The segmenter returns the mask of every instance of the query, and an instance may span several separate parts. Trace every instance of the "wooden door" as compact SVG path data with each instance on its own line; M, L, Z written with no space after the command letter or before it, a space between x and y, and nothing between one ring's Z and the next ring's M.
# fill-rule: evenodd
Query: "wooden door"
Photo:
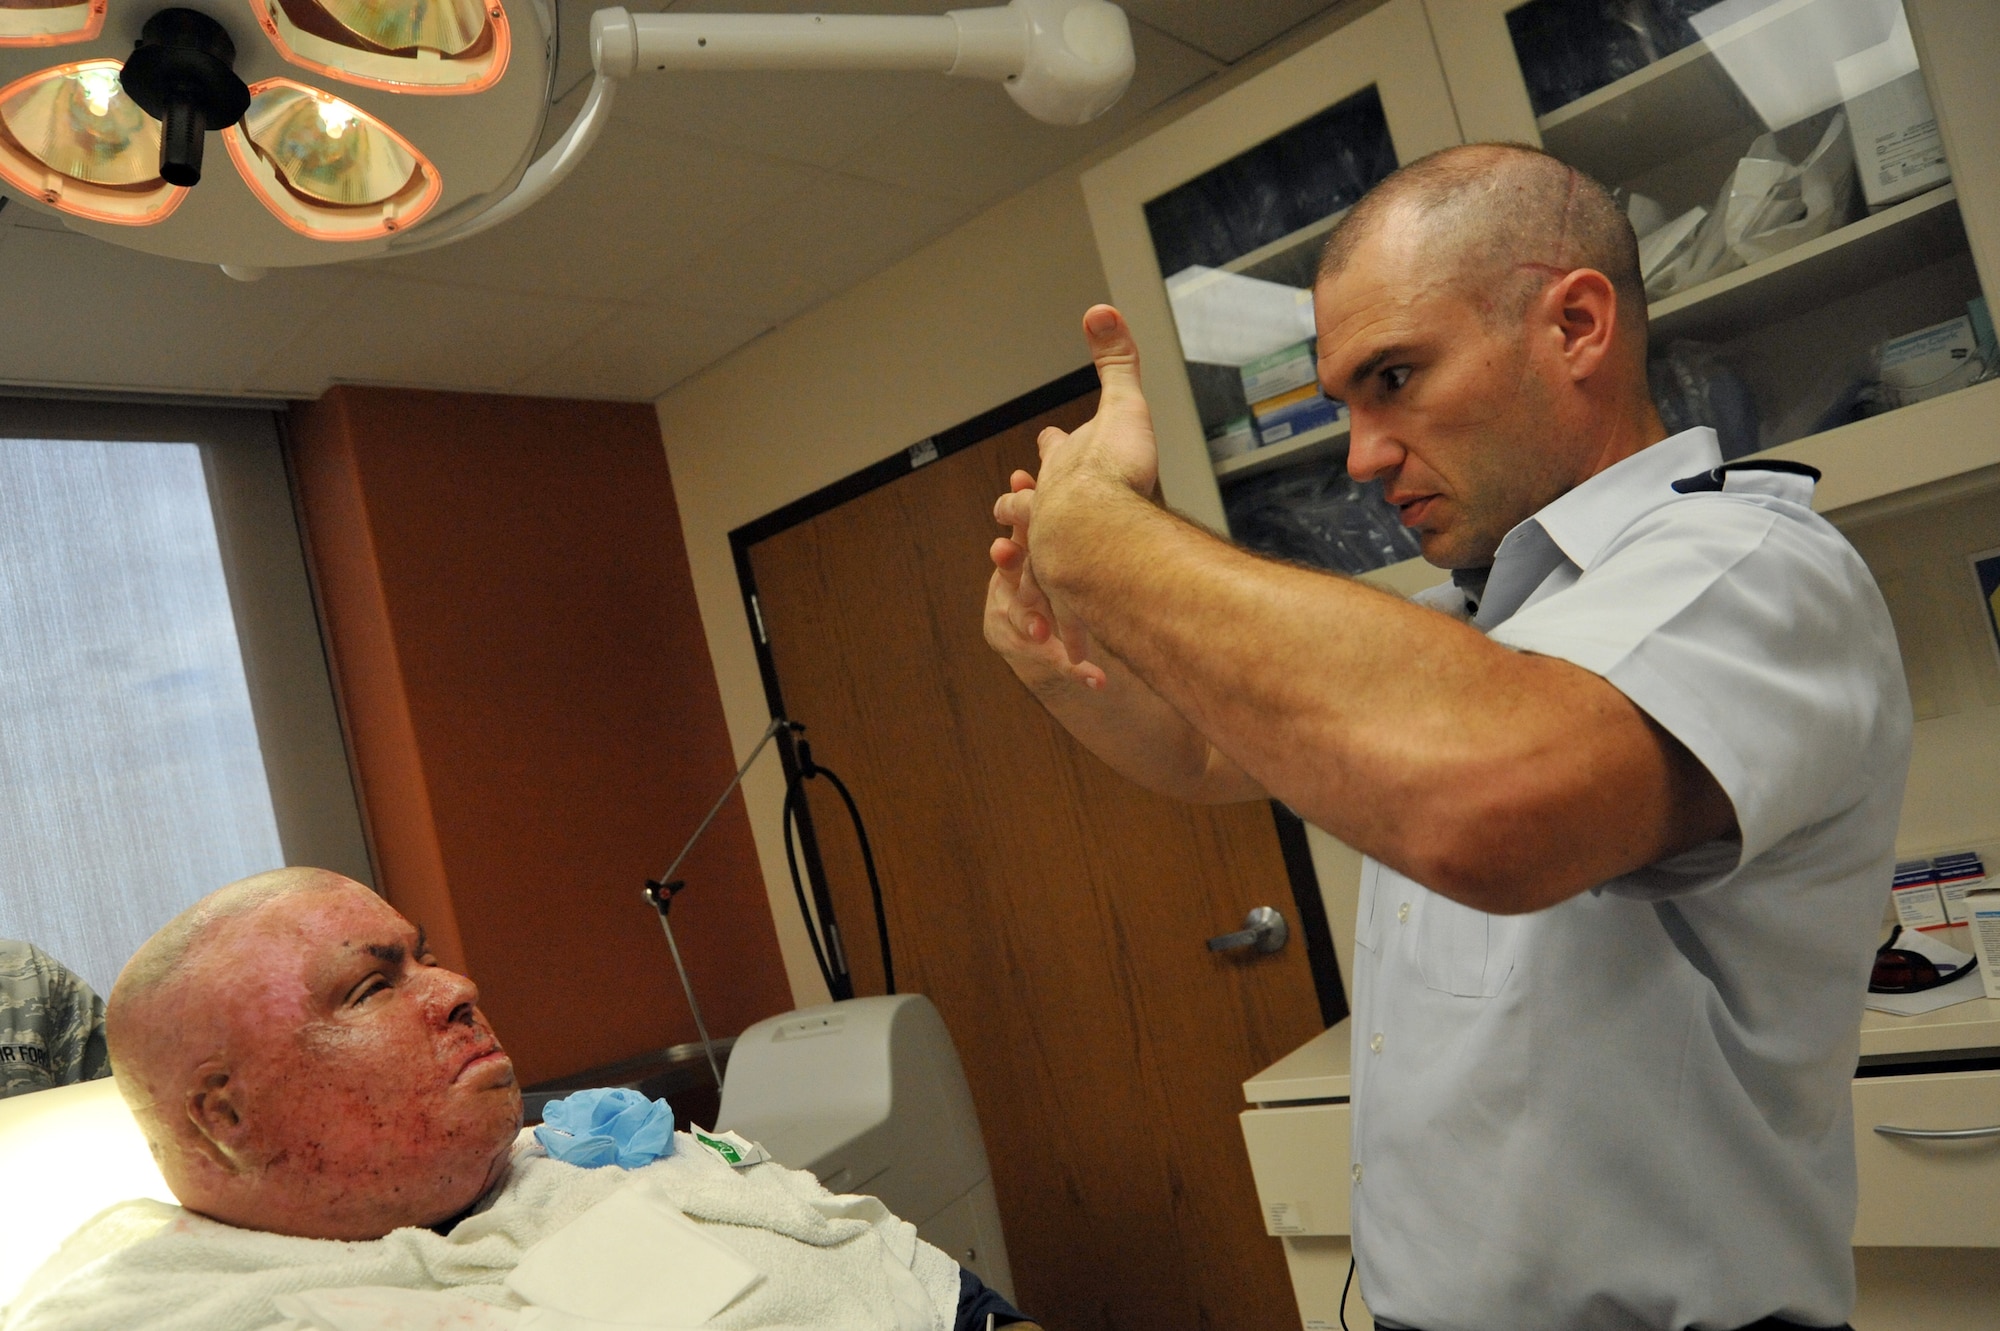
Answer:
M1054 1331L1266 1331L1299 1324L1279 1243L1265 1235L1237 1122L1243 1080L1323 1029L1302 941L1269 956L1208 953L1205 938L1239 928L1249 908L1271 904L1299 923L1271 809L1263 804L1198 809L1155 796L1113 774L1053 723L983 642L981 622L993 501L1013 468L1035 465L1035 434L1048 423L1073 428L1095 409L1093 392L751 545L747 554L786 711L806 726L814 757L847 781L866 819L884 890L899 989L928 994L954 1034L982 1120L1020 1304ZM867 889L846 815L823 782L811 782L814 820L858 993L882 992Z

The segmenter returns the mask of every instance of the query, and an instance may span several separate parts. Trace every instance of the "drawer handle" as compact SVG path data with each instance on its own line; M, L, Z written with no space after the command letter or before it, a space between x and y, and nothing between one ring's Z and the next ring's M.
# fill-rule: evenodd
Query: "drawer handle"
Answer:
M1925 1129L1883 1125L1876 1125L1873 1130L1878 1134L1889 1137L1923 1140L1968 1140L1992 1138L2000 1138L2000 1125L1957 1129Z

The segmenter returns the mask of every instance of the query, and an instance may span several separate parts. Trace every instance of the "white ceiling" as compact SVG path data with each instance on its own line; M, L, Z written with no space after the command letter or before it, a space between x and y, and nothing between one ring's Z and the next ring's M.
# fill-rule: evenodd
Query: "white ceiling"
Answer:
M715 75L629 80L610 124L590 156L548 201L473 240L425 254L276 273L257 284L236 283L212 268L146 256L66 231L53 217L16 205L0 211L0 383L315 397L334 381L648 400L765 331L880 271L991 205L1115 137L1154 108L1332 5L1333 0L1121 0L1133 21L1139 73L1118 108L1088 127L1062 130L1031 120L994 86L916 75ZM939 13L951 0L679 0L629 8ZM584 38L592 3L566 0L556 131L579 104L588 69Z

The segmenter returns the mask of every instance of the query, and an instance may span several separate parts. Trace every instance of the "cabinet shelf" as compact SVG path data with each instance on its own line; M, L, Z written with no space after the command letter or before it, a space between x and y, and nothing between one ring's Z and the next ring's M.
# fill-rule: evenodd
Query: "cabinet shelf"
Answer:
M1651 337L1657 345L1669 338L1725 333L1732 337L1750 328L1776 322L1844 295L1915 271L1966 249L1955 186L1947 184L1784 252L1650 304Z
M1545 149L1608 184L1623 184L1697 145L1740 131L1767 128L1731 76L1720 53L1750 41L1793 57L1801 67L1825 54L1823 34L1833 29L1815 9L1834 0L1781 0L1717 32L1712 39L1686 47L1537 119Z
M1838 525L1916 508L1935 495L1937 487L1977 481L1970 473L2000 474L2000 434L1989 427L2000 410L2000 380L1989 381L1749 456L1807 463L1823 471L1813 507ZM1408 595L1443 581L1446 573L1418 557L1362 575L1365 581Z
M1320 457L1331 457L1344 452L1349 431L1349 421L1344 420L1309 431L1292 438L1214 463L1214 470L1218 480L1232 481Z

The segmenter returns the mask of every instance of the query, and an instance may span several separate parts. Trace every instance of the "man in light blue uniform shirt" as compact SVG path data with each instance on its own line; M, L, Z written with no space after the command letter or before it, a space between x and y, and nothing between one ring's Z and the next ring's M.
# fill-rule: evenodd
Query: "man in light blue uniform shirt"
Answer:
M1351 407L1350 473L1381 486L1451 583L1411 601L1237 550L1151 503L1157 460L1130 333L1108 307L1085 316L1105 391L1096 418L1073 434L1045 433L1040 476L1017 475L1000 503L986 636L1076 737L1136 780L1193 801L1278 797L1364 853L1354 988L1354 1246L1364 1294L1379 1324L1429 1331L1698 1331L1840 1325L1852 1308L1855 1177L1850 1091L1863 996L1886 896L1910 743L1911 715L1893 630L1867 568L1838 532L1812 512L1810 470L1769 463L1725 467L1707 428L1668 437L1646 392L1644 304L1631 229L1603 189L1535 150L1482 144L1423 158L1380 185L1332 232L1315 295L1322 388Z

